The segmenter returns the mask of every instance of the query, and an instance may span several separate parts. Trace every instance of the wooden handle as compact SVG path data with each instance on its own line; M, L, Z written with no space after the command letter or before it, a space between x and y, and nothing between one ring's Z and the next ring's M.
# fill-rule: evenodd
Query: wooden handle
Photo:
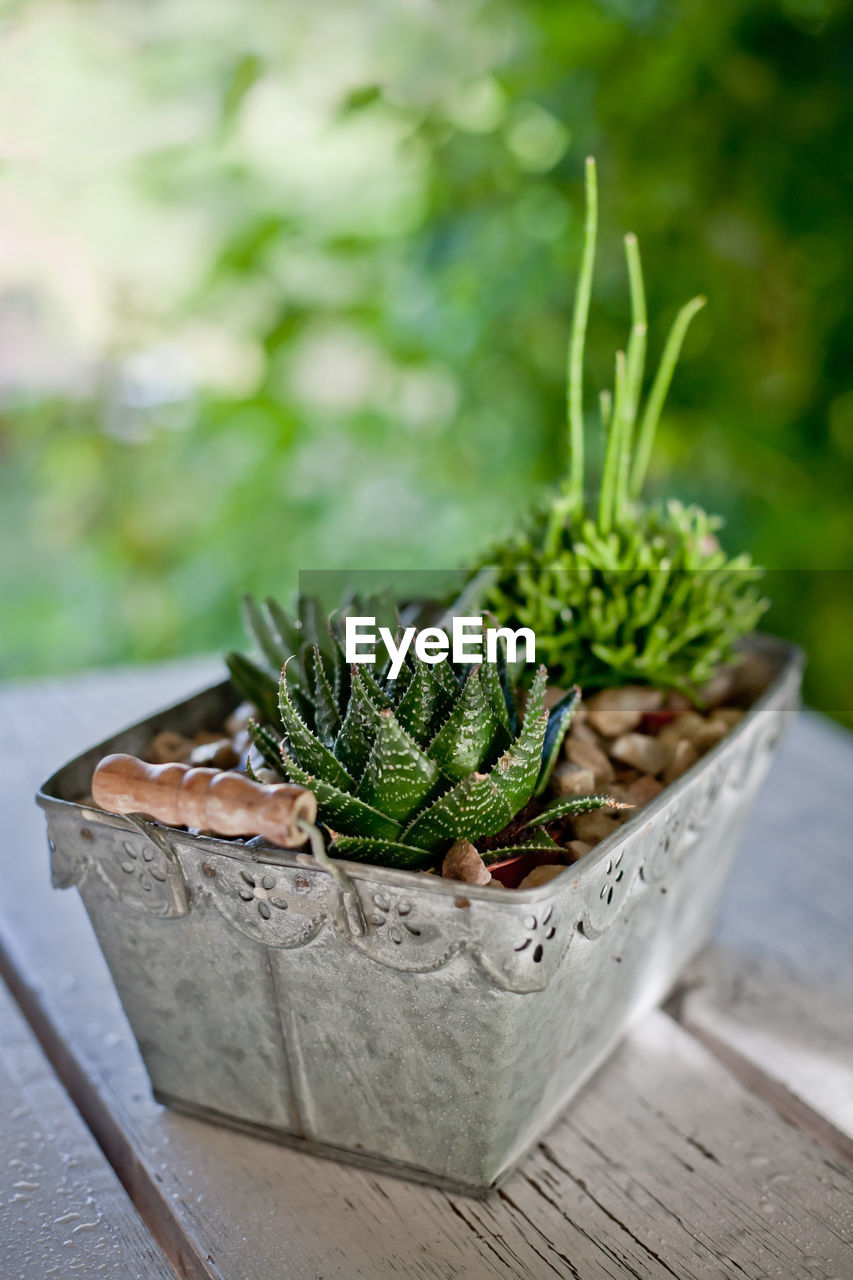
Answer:
M317 804L314 794L306 789L288 784L261 785L238 773L172 763L153 765L130 755L117 753L106 757L97 765L92 782L92 795L96 804L109 812L145 814L173 826L184 825L228 836L260 835L285 848L298 847L305 842L306 834L297 824L299 819L312 823L316 820Z

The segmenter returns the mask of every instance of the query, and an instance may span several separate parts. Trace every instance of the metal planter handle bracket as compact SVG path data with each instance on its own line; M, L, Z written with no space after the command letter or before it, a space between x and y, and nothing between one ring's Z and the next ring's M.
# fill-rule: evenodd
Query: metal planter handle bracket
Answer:
M143 815L135 813L122 814L117 825L113 815L99 810L87 810L62 803L49 812L48 825L52 883L58 888L81 886L94 878L121 904L150 915L171 918L186 916L190 909L190 894L176 850L158 827Z
M352 881L341 865L328 856L322 834L315 825L299 817L296 823L297 827L307 835L315 862L331 876L338 890L338 928L349 938L361 938L367 934L367 924L359 896Z
M163 913L169 917L178 917L188 914L190 907L189 893L186 882L176 851L158 827L143 815L134 813L125 815L129 822L152 844L160 851L165 861L166 884L171 894L171 904Z

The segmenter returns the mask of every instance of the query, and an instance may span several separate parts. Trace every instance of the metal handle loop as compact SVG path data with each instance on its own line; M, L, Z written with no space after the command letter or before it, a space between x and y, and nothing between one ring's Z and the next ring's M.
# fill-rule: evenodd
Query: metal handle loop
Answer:
M341 922L349 934L356 937L363 937L367 931L367 925L360 899L353 883L348 875L338 862L329 857L322 834L316 825L300 818L296 821L297 828L305 832L310 842L312 854L316 862L331 875L338 888L341 911Z

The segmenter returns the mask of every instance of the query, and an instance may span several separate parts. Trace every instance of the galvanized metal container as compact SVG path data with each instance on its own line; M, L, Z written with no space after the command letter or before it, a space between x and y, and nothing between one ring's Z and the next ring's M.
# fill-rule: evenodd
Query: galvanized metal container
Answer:
M155 730L188 731L220 723L236 701L228 684L218 685L102 743L54 774L37 796L47 813L54 885L79 887L160 1102L321 1154L478 1194L504 1179L633 1022L663 997L686 962L706 941L747 813L800 692L801 655L776 640L753 640L777 671L772 684L730 735L634 818L557 879L530 891L469 887L431 876L342 862L337 880L304 855L190 834L141 819L114 816L77 802L88 791L94 765L110 751L141 753Z

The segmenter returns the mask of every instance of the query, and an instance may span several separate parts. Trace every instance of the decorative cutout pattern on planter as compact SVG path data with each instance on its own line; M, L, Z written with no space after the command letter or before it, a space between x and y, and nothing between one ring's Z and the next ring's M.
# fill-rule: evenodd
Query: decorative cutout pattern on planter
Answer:
M372 903L375 909L366 919L376 928L388 927L388 938L396 945L401 945L404 941L407 933L413 937L419 937L421 931L411 919L413 908L410 899L400 898L394 903L389 894L382 892L372 894Z
M202 877L197 884L191 870L194 862L191 847L182 842L179 851L195 895L206 898L230 925L246 936L269 947L284 949L304 946L316 936L333 914L335 894L327 875L281 867L266 863L247 863L207 851L202 868Z
M523 952L532 946L531 958L534 963L540 963L544 955L544 942L550 942L556 935L556 926L553 922L554 912L553 904L549 904L539 915L533 914L526 916L523 923L527 932L523 938L513 947L516 952Z
M81 844L76 846L76 856L69 858L58 851L72 847L59 831L60 839L49 839L53 885L64 887L81 882L90 874L96 876L123 905L160 917L176 918L189 912L189 900L182 872L172 849L165 837L142 821L128 820L141 829L136 831L113 827L111 815L86 813L89 823L80 829Z

